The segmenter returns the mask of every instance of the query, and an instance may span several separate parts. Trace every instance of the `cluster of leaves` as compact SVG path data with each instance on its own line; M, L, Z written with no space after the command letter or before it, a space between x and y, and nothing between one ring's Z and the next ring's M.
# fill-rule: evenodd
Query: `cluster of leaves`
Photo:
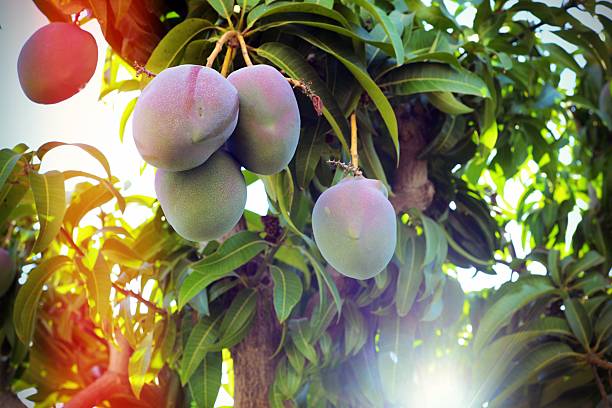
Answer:
M611 242L610 147L611 114L610 21L593 2L570 1L557 8L530 1L480 1L472 26L461 25L456 17L470 5L459 1L453 14L441 2L426 6L419 1L273 1L193 0L167 4L155 17L171 28L148 57L146 68L153 73L183 63L202 64L226 29L241 30L254 60L276 66L288 76L308 84L324 105L320 117L306 96L298 96L303 127L297 154L287 170L273 176L261 177L245 172L248 183L264 181L272 215L261 217L246 210L241 230L224 240L195 246L177 238L153 202L120 195L110 174L95 185L80 185L65 213L63 179L86 174L79 172L38 174L34 160L56 145L43 146L36 154L21 147L3 153L5 181L0 223L14 235L22 262L36 265L17 292L6 334L18 363L25 357L29 341L53 309L53 296L87 296L97 337L109 339L119 327L135 350L130 361L130 382L135 395L146 389L164 365L177 374L189 398L199 406L213 406L221 381L223 351L237 345L252 328L258 304L271 284L274 309L282 333L270 398L272 406L409 406L426 384L447 381L445 371L461 384L452 402L465 406L575 406L594 404L612 385L600 383L599 372L611 358L612 316L610 297ZM371 281L354 281L341 277L323 261L311 238L310 213L318 195L344 175L326 164L328 158L348 159L349 114L358 113L359 151L364 174L395 188L402 126L398 110L411 111L421 125L426 146L418 158L426 161L436 195L427 211L402 214L396 255L387 269ZM511 268L519 278L494 291L465 295L451 274L459 267L495 274L500 266ZM152 218L135 229L110 211L100 211L101 227L79 226L84 214L114 199L118 210L138 200L156 212ZM103 94L145 87L147 77L117 81L125 50L109 41L117 53L109 52ZM47 381L31 374L25 378L38 385L43 399L71 395L59 386L39 387ZM41 339L29 350L33 369L48 365L40 356L49 352ZM522 232L523 256L504 230L509 225L518 225ZM573 53L544 38L554 34L578 48ZM506 190L506 186L521 186L522 195L515 206ZM575 235L567 222L570 212L583 217ZM562 77L576 75L576 87L564 91ZM603 31L584 25L585 15L602 22ZM56 269L62 269L41 298L43 285ZM136 101L129 104L122 118L122 133ZM534 265L544 266L546 276L532 275ZM524 16L535 16L540 22L529 25ZM237 54L233 70L245 64ZM124 0L124 12L137 3ZM38 234L31 226L38 219Z

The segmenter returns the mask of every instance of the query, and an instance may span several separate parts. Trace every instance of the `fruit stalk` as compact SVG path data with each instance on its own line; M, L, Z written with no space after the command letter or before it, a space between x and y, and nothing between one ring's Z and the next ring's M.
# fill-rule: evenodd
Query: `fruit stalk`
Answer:
M219 39L216 43L215 47L207 59L206 67L211 68L215 60L219 54L222 50L225 43L235 36L236 32L232 30L225 32Z
M221 71L221 75L225 77L227 77L228 72L232 61L233 61L235 52L233 47L228 47L226 52Z
M247 66L252 66L253 64L250 58L248 51L248 49L243 36L239 33L237 33L237 37L239 42L243 58Z
M359 162L357 144L357 133L356 114L357 113L353 112L350 117L351 131L351 145L350 149L351 157L351 164L354 168L359 169Z

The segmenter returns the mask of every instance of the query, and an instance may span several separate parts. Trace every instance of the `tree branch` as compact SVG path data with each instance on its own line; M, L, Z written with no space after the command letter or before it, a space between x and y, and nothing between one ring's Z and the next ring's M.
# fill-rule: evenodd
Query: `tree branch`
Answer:
M63 406L66 408L89 408L95 406L101 402L118 393L131 393L128 376L128 369L129 359L132 351L126 339L119 333L117 336L117 346L109 343L109 362L107 371L95 381L76 394L68 403Z
M587 356L587 361L592 365L598 366L605 369L610 370L612 370L612 363L602 359L597 354L591 353Z
M112 285L117 291L121 293L127 297L131 297L146 305L149 308L160 314L167 314L167 311L158 307L156 304L146 299L139 294L125 289L121 287L114 282L113 281Z

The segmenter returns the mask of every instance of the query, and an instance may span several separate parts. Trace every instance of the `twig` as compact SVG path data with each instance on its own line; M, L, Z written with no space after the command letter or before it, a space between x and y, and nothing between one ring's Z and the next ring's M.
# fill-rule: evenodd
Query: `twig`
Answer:
M122 294L127 297L131 297L137 300L156 312L162 314L167 314L166 310L160 308L152 302L144 298L139 294L125 289L113 282L112 285L116 290Z
M351 164L347 164L337 160L329 159L331 160L327 160L327 163L331 165L333 167L341 168L345 173L351 173L356 176L360 176L362 175L362 171L358 168L355 167Z
M612 363L605 360L604 360L597 355L593 353L591 353L587 355L587 360L591 365L595 365L603 368L608 370L612 370Z
M591 369L592 369L595 380L602 399L603 404L603 408L609 408L609 402L607 394L604 386L595 366L591 364Z
M321 116L323 112L323 104L321 98L312 91L311 87L311 83L305 83L304 81L291 78L286 78L290 85L291 85L295 88L299 88L311 101L314 109L318 116Z
M243 36L239 33L237 33L237 38L239 42L243 58L247 66L252 66L253 64L250 58L248 51L248 49Z
M134 62L134 67L136 70L136 75L138 76L143 74L150 78L152 78L156 76L156 74L150 71L144 66L138 63L139 62Z
M117 291L128 297L131 297L136 299L150 308L161 314L168 314L165 310L160 308L152 302L144 298L140 295L122 288L113 282L112 285ZM85 257L85 254L80 248L74 241L68 232L64 227L61 227L60 231L67 240L69 244L81 257Z
M69 244L82 258L86 255L74 241L71 236L64 227L61 227L60 232L61 230L62 235L66 238Z
M206 66L210 68L219 54L222 50L223 46L228 40L236 35L236 31L231 30L224 33L215 44L215 47L207 59Z
M350 117L351 133L351 144L350 148L351 158L351 164L354 168L359 169L359 162L357 144L357 133L356 114L357 113L353 112Z
M225 77L227 77L228 72L232 61L233 61L235 49L231 47L228 47L225 56L221 71L221 75Z

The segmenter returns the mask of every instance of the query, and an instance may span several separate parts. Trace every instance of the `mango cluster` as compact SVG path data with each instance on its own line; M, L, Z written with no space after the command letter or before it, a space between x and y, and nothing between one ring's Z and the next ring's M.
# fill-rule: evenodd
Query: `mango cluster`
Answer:
M205 241L217 238L230 231L242 215L246 201L246 185L241 166L257 174L266 175L274 174L287 166L296 151L300 129L300 117L296 98L291 87L280 72L268 65L249 66L233 72L226 78L213 69L197 65L182 65L164 70L145 87L134 109L133 132L136 147L145 161L157 168L155 187L157 197L168 221L181 236L191 241Z
M94 37L74 24L54 22L39 29L28 39L22 48L18 60L18 75L21 87L28 98L34 102L42 104L55 104L71 97L80 91L93 76L98 61L98 49Z
M312 216L312 224L315 241L322 255L331 266L343 275L360 280L372 278L382 271L390 261L395 251L397 235L397 223L394 210L388 198L388 192L382 182L360 176L349 176L322 193L315 204Z

